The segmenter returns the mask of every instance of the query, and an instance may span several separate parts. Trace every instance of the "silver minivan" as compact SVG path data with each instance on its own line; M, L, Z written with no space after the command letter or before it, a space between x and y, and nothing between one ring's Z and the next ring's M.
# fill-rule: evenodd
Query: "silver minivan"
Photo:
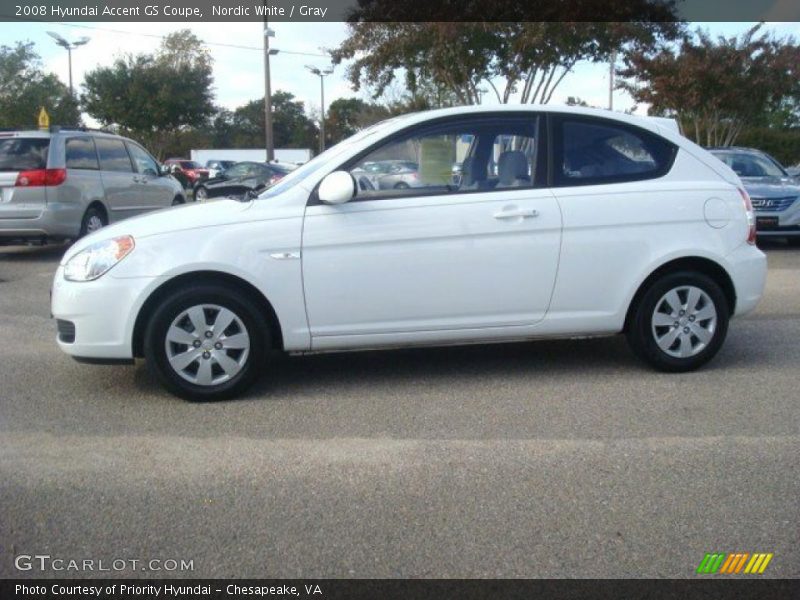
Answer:
M0 131L0 243L75 239L109 224L127 217L186 202L183 189L142 146L129 139L109 133L89 130L53 127L48 131Z

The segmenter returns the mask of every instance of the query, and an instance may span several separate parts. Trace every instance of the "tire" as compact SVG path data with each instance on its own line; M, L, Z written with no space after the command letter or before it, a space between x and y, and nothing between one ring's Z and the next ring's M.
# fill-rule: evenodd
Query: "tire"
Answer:
M93 206L88 208L83 217L81 223L79 237L83 237L108 225L108 219L105 211L95 206Z
M800 236L792 236L786 238L787 245L791 247L800 247Z
M397 182L399 183L395 184L394 189L409 189L409 185L407 183L403 182Z
M629 344L639 358L659 370L669 372L684 372L697 369L713 358L719 350L727 334L729 319L729 308L727 300L720 286L711 277L690 270L663 275L649 286L633 308L626 333Z
M202 202L208 199L208 194L206 188L202 186L198 186L194 191L194 198L195 202Z
M173 200L171 204L171 206L176 206L181 205L185 203L185 200L180 196L176 196Z
M150 319L145 332L144 352L148 368L167 390L180 397L192 401L215 401L235 397L250 387L264 369L270 342L269 328L257 304L238 290L215 284L197 284L177 291L165 298ZM228 325L222 331L213 331L219 317ZM194 333L205 327L204 333ZM225 348L225 339L231 345Z

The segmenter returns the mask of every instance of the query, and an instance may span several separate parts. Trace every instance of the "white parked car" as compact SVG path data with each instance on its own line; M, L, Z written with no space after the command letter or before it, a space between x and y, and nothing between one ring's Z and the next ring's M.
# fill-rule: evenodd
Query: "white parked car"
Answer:
M253 199L194 205L127 220L79 240L65 255L55 275L51 307L58 324L58 344L68 355L96 362L130 361L141 356L168 390L188 399L209 400L235 396L267 370L271 350L294 353L625 333L636 355L665 372L694 370L715 356L725 338L730 317L751 312L763 294L766 258L755 246L755 223L749 199L735 173L709 153L655 121L579 107L463 107L403 116L375 125L329 149ZM414 160L421 185L403 189L360 189L351 173L376 160ZM454 185L451 165L462 161L462 178Z

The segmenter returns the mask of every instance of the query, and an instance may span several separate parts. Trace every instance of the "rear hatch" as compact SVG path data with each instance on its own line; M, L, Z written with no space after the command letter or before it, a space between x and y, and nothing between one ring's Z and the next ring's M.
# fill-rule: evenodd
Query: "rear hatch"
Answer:
M45 135L27 134L21 133L0 133L0 219L14 219L39 218L46 204L47 187L38 183L47 166L50 138Z

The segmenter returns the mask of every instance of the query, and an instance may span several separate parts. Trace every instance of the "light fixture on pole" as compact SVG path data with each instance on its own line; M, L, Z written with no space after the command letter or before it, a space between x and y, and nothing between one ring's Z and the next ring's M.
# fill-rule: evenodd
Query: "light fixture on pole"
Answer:
M90 41L89 37L84 36L72 42L70 42L57 33L48 31L47 34L53 38L59 46L65 48L68 52L69 78L69 86L70 96L73 96L72 64L71 57L71 52L78 47L83 45Z
M320 78L321 104L320 131L320 141L319 145L320 153L325 150L325 113L324 90L324 77L325 77L333 73L333 67L323 70L309 65L305 65L305 68Z
M274 146L272 120L271 99L270 62L270 56L278 53L278 49L271 49L269 46L269 38L275 36L275 31L268 27L267 23L265 20L263 33L264 39L264 67L265 89L265 135L266 157L268 163L274 160Z

